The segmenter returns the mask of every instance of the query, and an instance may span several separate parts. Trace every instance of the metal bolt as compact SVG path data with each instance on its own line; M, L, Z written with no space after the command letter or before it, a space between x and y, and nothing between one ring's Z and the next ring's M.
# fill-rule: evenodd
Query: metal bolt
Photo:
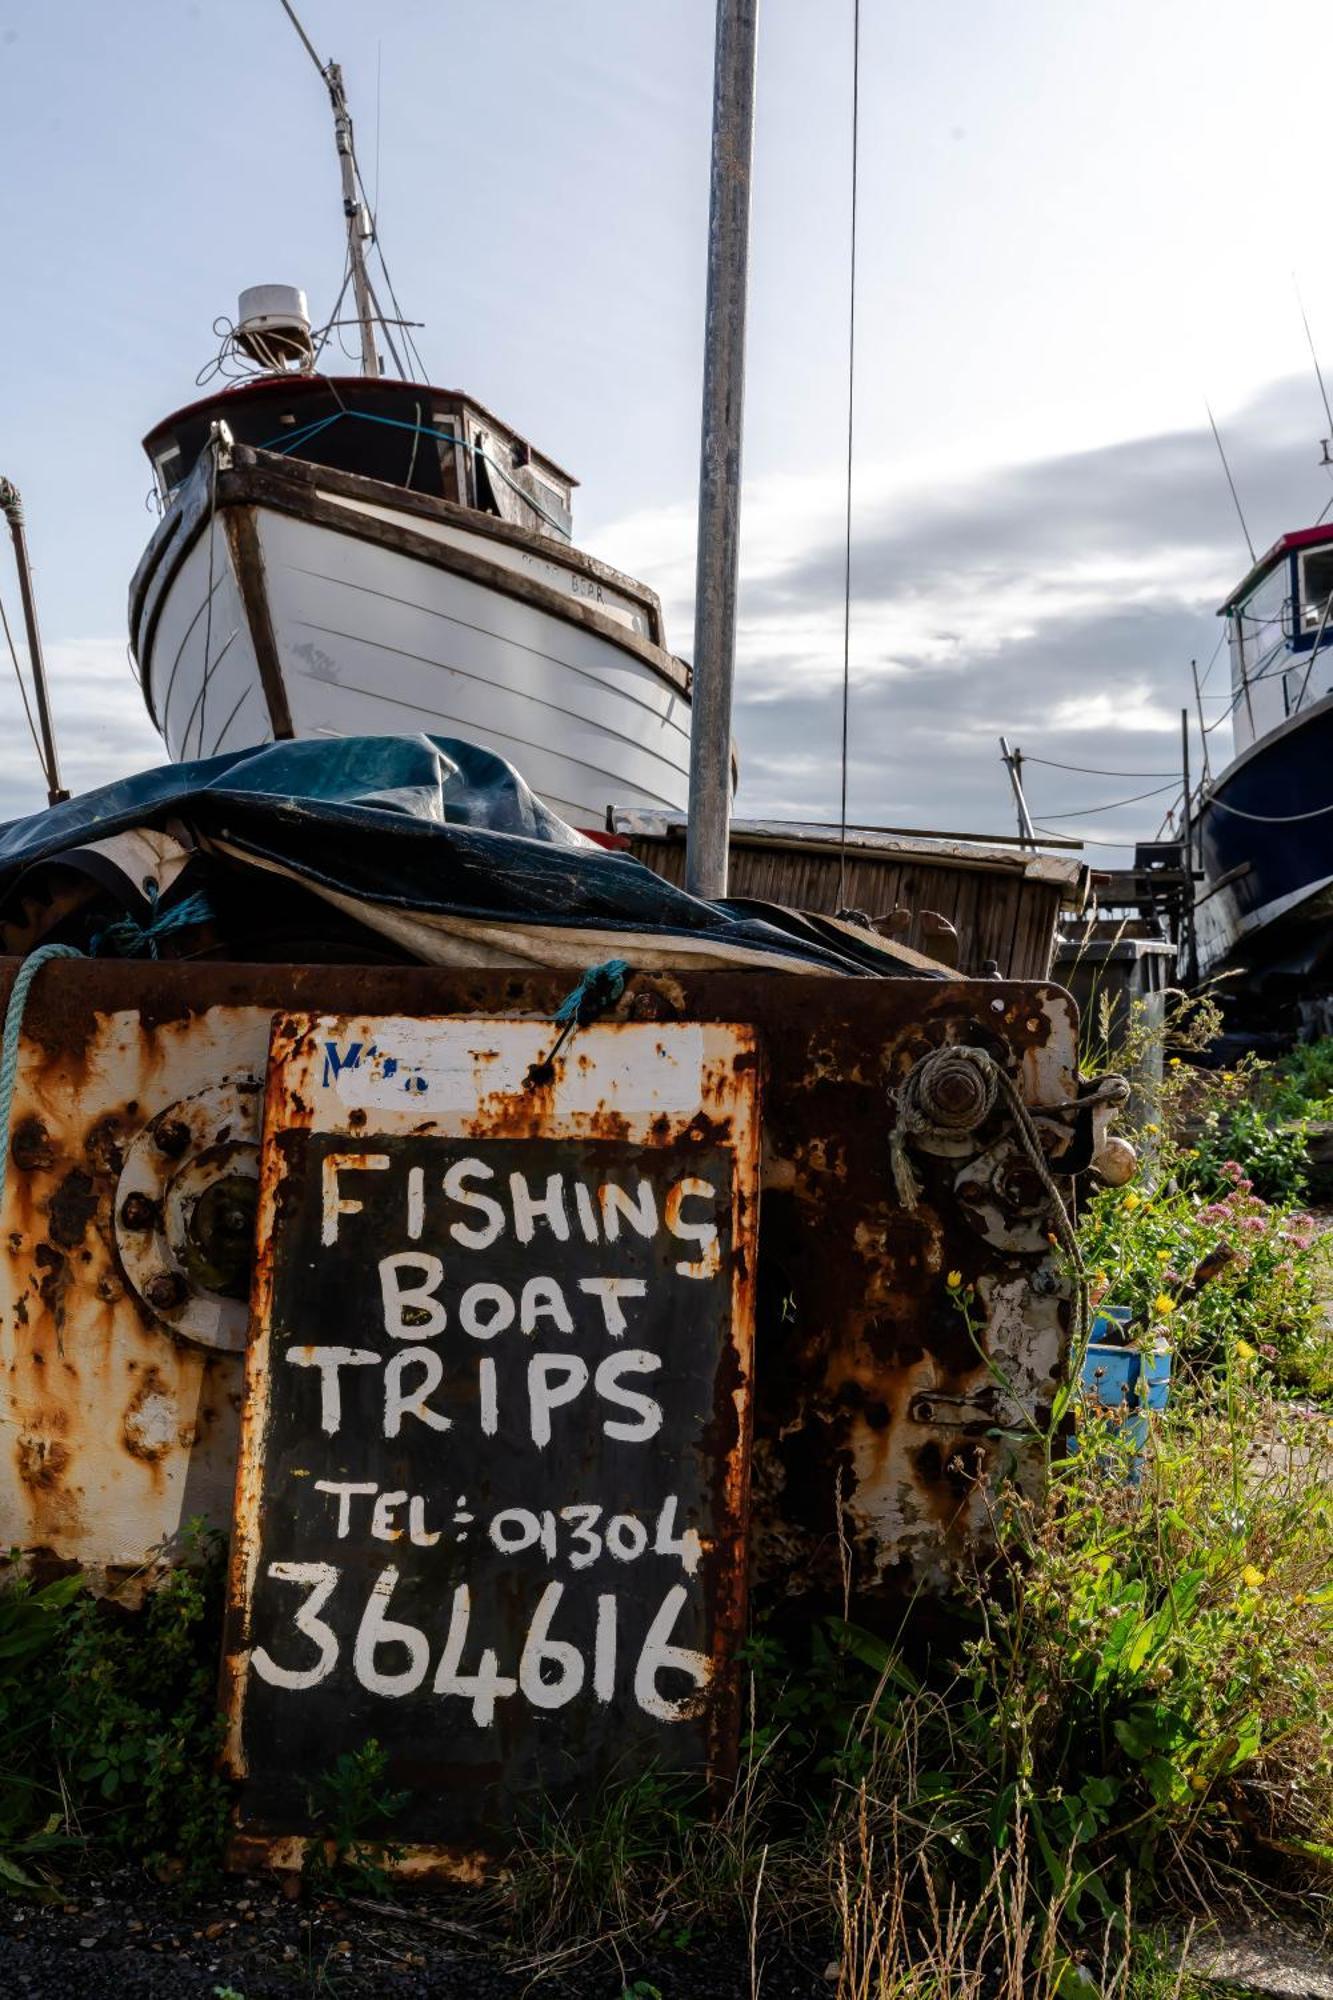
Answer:
M48 1168L54 1164L55 1155L48 1131L39 1117L29 1116L21 1121L14 1130L10 1150L14 1164L22 1172L31 1172Z
M128 1194L120 1209L120 1220L125 1227L132 1230L146 1230L154 1227L158 1219L157 1205L149 1195L139 1191Z
M180 1119L168 1119L161 1122L156 1126L154 1134L155 1142L160 1151L170 1157L177 1157L184 1152L190 1141L189 1127Z
M180 1306L185 1300L187 1289L185 1282L179 1274L172 1272L162 1272L150 1279L145 1287L144 1295L147 1301L156 1311L167 1312Z

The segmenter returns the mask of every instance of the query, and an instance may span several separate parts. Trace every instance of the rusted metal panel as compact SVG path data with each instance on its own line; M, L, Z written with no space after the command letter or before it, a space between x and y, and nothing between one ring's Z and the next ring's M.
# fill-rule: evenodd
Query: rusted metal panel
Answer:
M389 1754L388 1784L408 1794L388 1833L450 1865L511 1835L527 1801L577 1811L609 1777L654 1765L714 1779L734 1764L739 1707L734 1661L744 1624L758 1155L756 1052L750 1028L689 1023L604 1025L583 1031L551 1065L552 1025L495 1019L297 1018L274 1028L261 1182L254 1337L248 1354L226 1656L229 1770L238 1780L241 1860L309 1831L309 1786L339 1753L375 1736Z
M991 1495L1003 1478L1039 1479L1044 1455L1017 1424L1014 1439L996 1436L1000 1417L1040 1421L1064 1369L1071 1310L1066 1262L1048 1240L1054 1214L1000 1107L952 1154L911 1147L922 1193L914 1214L900 1204L890 1160L896 1089L924 1053L947 1044L985 1048L1016 1077L1036 1120L1056 1175L1089 1160L1088 1114L1062 1115L1077 1093L1077 1016L1070 997L1052 985L960 980L821 979L749 971L636 975L617 1012L627 1020L752 1023L764 1077L764 1201L760 1233L753 1518L754 1575L759 1587L841 1603L844 1558L858 1592L931 1590L991 1540ZM237 1356L202 1346L132 1290L121 1255L114 1195L137 1134L151 1121L228 1077L263 1074L271 1016L280 1011L550 1018L569 986L565 972L88 962L44 969L30 999L13 1121L0 1282L0 1337L8 1390L0 1435L0 1531L7 1546L49 1550L93 1568L137 1563L192 1515L228 1522L240 1383ZM970 1327L945 1281L952 1269L974 1288ZM1023 1408L995 1410L995 1363Z

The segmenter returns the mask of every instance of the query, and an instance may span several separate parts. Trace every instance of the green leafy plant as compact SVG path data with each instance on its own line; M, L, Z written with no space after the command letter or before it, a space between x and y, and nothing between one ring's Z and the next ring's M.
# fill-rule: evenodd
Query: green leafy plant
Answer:
M0 1876L21 1884L35 1859L43 1876L57 1857L72 1861L80 1849L141 1861L190 1890L202 1887L217 1874L225 1836L227 1799L215 1766L219 1735L216 1696L224 1544L196 1525L187 1532L182 1563L151 1588L137 1611L92 1594L78 1575L36 1588L15 1569L0 1592L0 1856Z
M342 1753L328 1770L320 1774L309 1790L309 1809L320 1832L307 1845L305 1873L321 1887L337 1893L345 1886L382 1897L389 1892L392 1882L385 1864L400 1857L400 1850L382 1839L385 1828L407 1803L411 1793L386 1786L388 1756L373 1737L354 1750Z

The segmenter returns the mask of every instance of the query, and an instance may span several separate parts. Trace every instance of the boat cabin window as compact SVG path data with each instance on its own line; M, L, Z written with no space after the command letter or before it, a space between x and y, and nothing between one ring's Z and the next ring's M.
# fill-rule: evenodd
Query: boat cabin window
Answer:
M1288 561L1284 559L1264 576L1230 614L1233 688L1239 688L1245 680L1253 681L1272 668L1285 649L1288 637L1287 612L1290 599L1290 577Z
M1312 639L1323 630L1323 640L1333 640L1333 546L1310 549L1300 557L1300 635Z
M184 475L184 466L181 450L177 444L173 443L153 458L153 469L161 502L164 506L170 502Z

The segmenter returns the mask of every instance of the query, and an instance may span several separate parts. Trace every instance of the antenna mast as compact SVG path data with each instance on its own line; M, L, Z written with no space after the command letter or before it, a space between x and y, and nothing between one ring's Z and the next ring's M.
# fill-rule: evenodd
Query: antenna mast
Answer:
M383 374L375 343L375 306L366 264L366 247L373 237L373 223L359 189L353 142L352 123L339 64L321 61L289 0L279 0L328 89L333 113L347 231L348 260L360 334L362 375L375 380Z

